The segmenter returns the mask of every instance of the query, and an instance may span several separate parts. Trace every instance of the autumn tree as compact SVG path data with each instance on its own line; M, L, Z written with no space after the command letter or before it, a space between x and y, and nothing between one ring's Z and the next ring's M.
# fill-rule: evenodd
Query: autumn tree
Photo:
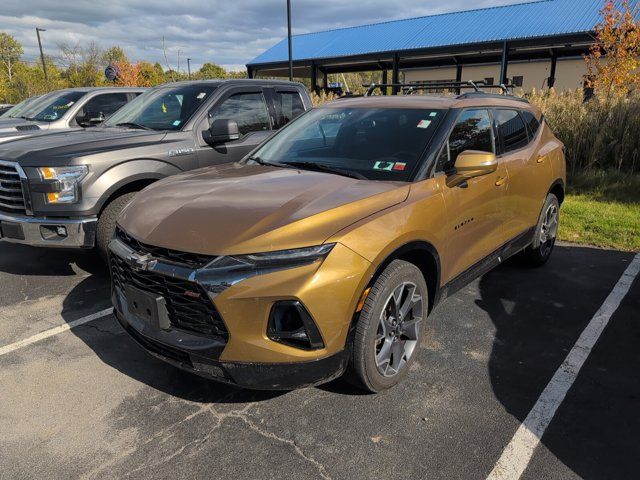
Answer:
M4 32L0 32L0 64L2 67L2 73L6 78L9 83L12 82L15 69L18 62L23 52L22 45L14 39L14 37Z
M638 12L637 7L632 8L628 0L617 2L613 0L607 0L605 7L601 10L602 20L595 28L596 42L590 47L590 53L585 59L587 64L588 78L588 84L597 91L605 94L618 93L626 94L631 90L640 86L640 78L637 71L640 66L640 21L636 20Z
M128 62L128 59L123 49L119 46L112 46L105 51L103 55L103 62L107 65L113 64L116 62L120 62L124 61Z

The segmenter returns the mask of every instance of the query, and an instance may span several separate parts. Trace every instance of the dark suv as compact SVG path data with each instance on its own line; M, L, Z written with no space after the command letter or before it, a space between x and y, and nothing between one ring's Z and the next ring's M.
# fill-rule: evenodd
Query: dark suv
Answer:
M213 80L165 84L151 89L125 106L97 128L48 134L0 144L0 237L8 241L39 246L91 248L96 245L104 255L119 213L138 191L159 179L187 170L239 160L279 128L311 107L311 100L302 84L279 81L257 80Z

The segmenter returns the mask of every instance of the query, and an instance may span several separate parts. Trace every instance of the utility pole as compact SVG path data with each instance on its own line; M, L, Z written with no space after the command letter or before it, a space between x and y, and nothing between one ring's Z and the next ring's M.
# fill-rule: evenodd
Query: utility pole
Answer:
M188 78L191 79L191 73L190 64L191 58L187 58L188 72Z
M40 36L40 32L43 32L47 30L40 28L36 27L36 30L39 47L42 63L42 64L45 80L48 81L48 77L45 60Z
M288 33L288 48L289 70L289 80L292 81L293 79L293 66L292 43L292 39L291 16L291 0L287 0L287 11Z

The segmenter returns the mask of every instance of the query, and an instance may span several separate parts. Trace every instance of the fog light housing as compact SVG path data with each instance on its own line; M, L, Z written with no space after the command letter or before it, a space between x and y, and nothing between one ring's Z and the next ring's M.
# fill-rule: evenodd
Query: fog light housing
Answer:
M274 341L298 348L309 350L324 349L324 343L320 333L315 323L310 314L301 302L296 300L290 301L280 301L275 303L270 314L267 333L269 338Z
M40 233L42 238L49 241L62 240L66 239L68 235L67 229L65 226L57 225L41 225L40 228Z

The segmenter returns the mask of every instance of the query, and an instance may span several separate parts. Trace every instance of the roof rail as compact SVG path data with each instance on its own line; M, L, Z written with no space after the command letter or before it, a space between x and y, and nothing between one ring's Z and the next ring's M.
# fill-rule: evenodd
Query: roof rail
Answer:
M478 81L473 81L449 82L445 81L439 82L395 83L365 84L361 85L367 89L365 96L371 96L376 89L390 88L401 89L404 95L409 95L418 90L455 90L459 93L462 89L471 89L476 93L481 93L485 90L500 90L503 95L511 95L511 92L515 86L510 84L500 84L498 85L488 84L483 80Z

